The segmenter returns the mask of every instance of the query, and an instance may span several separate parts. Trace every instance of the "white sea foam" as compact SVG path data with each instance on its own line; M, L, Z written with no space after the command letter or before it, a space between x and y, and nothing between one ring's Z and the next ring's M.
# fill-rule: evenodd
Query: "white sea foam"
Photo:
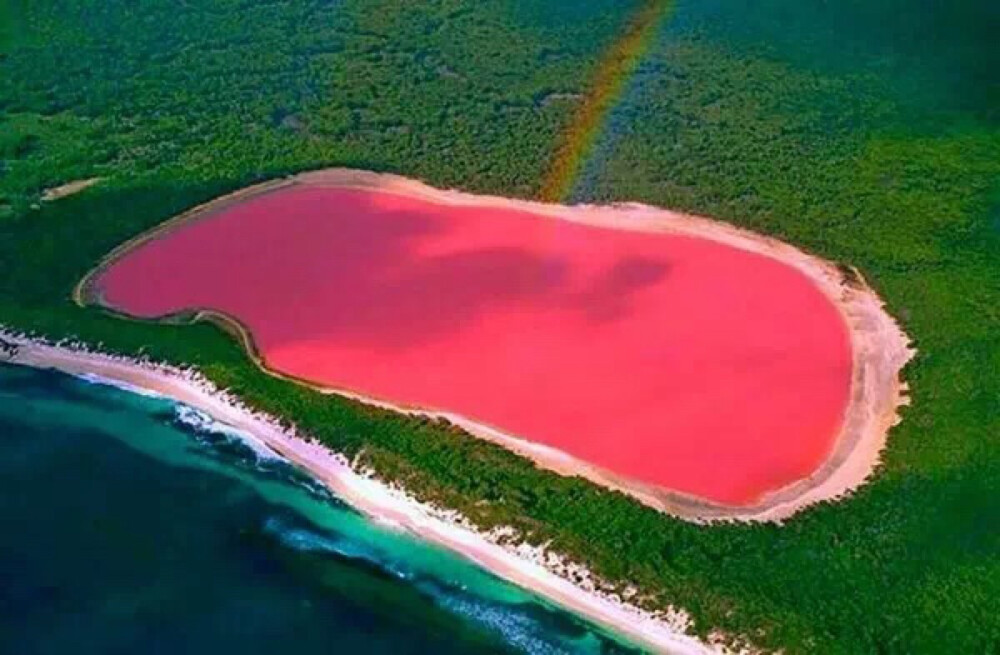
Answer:
M305 552L331 553L351 560L366 562L402 580L411 580L416 576L409 568L381 554L375 549L349 539L334 539L304 528L288 526L284 520L278 517L270 517L265 524L264 530L276 536L286 547Z
M571 651L554 644L540 636L542 630L535 620L514 608L498 606L456 595L444 595L440 600L443 606L455 613L480 624L502 636L505 641L523 652L533 655L570 655Z
M286 460L260 441L248 433L216 420L206 413L192 407L178 403L175 407L175 418L177 422L201 433L220 435L238 441L252 450L259 461L284 461Z
M465 593L461 587L455 587L443 581L429 578L417 583L417 587L432 597L437 604L451 612L479 624L500 635L508 643L526 653L545 655L568 655L571 651L552 643L543 637L544 631L536 620L514 607L502 606L479 600ZM264 530L277 537L284 546L300 551L315 553L327 553L357 561L364 561L404 581L412 581L417 577L414 573L373 549L349 539L335 539L305 528L291 526L283 517L273 516L266 521Z
M299 528L291 528L286 526L282 519L275 517L271 517L266 522L264 527L265 531L278 537L282 544L296 550L307 552L325 552L342 554L342 548L333 540L312 531Z

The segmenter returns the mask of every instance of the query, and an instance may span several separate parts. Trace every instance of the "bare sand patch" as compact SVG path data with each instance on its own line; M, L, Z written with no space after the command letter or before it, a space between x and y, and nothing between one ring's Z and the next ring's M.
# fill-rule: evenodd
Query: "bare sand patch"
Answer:
M104 179L100 177L95 177L71 182L55 187L47 189L42 193L42 200L48 202L54 201L80 192L101 182Z

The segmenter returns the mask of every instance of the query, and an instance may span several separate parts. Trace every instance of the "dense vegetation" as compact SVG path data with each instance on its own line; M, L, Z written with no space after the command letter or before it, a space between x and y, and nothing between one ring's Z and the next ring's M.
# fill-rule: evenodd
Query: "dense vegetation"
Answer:
M846 502L814 508L781 527L732 525L704 528L663 517L617 494L538 470L523 460L439 424L400 417L320 395L259 373L231 340L210 325L162 326L122 321L71 305L73 284L111 247L184 209L255 180L306 168L337 165L401 172L438 184L525 196L535 194L564 126L596 63L637 3L516 0L486 3L191 0L93 3L82 0L1 1L0 43L0 322L54 336L75 335L118 351L195 363L213 379L266 410L286 416L340 450L355 455L424 498L460 509L481 525L509 524L586 562L608 579L637 582L653 605L680 604L692 613L701 632L717 626L789 652L994 652L1000 648L1000 439L1000 53L991 40L998 10L985 0L951 4L884 0L807 3L795 0L691 0L679 3L625 94L574 192L578 199L637 199L704 213L779 236L863 270L915 338L921 357L906 371L915 397L874 481ZM104 183L53 203L39 200L45 187L97 175Z

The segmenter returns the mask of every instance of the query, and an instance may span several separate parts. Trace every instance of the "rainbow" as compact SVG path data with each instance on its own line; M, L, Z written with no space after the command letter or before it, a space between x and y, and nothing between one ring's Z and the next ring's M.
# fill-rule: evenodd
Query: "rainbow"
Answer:
M672 0L647 0L629 20L623 33L608 49L598 63L588 92L581 101L566 129L539 192L540 199L550 202L563 201L571 191L573 184L604 125L610 111L619 101L629 79L650 46L657 29L672 4Z

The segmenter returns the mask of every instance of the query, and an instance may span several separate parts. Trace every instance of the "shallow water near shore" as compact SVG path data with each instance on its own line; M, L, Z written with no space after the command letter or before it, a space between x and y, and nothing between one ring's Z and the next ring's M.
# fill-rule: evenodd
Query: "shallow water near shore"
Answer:
M304 473L200 413L162 398L144 396L55 373L0 365L0 551L0 652L22 653L227 652L448 653L638 653L574 615L555 608L458 557L409 536L375 524L343 504Z

